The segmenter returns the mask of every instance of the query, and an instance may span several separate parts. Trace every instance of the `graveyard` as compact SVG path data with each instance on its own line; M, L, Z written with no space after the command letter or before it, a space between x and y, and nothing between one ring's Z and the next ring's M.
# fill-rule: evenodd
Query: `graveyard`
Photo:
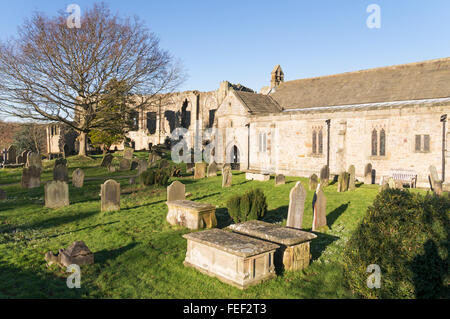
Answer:
M261 179L245 177L247 173L233 170L231 186L223 187L222 173L195 176L189 169L179 177L171 177L169 183L179 181L185 186L186 200L215 208L215 221L205 227L220 231L233 224L225 204L230 197L257 188L262 190L267 200L267 212L262 221L271 224L285 226L287 221L291 190L300 181L306 195L301 229L317 236L310 242L311 264L303 269L278 271L272 278L242 290L183 265L186 255L187 243L186 238L200 232L178 225L171 225L166 219L168 212L166 187L158 185L144 186L136 180L137 170L118 170L114 172L101 166L102 155L87 157L67 157L68 183L58 182L67 186L69 197L63 199L63 205L48 207L44 189L54 177L55 160L43 160L40 187L22 188L22 168L0 169L0 187L6 194L6 199L0 201L0 298L263 298L357 298L348 288L343 277L342 250L380 190L380 185L368 185L357 181L353 191L338 192L339 182L332 182L320 190L326 197L326 228L312 233L314 187L310 190L308 178L286 176L283 184L272 176ZM58 249L65 248L81 240L93 254L94 263L81 265L81 289L67 289L66 282L68 272L56 265L46 265L46 252L57 253ZM111 179L120 184L120 209L102 209L103 203L100 194L105 182ZM118 165L122 158L122 152L115 152L111 165ZM148 159L149 152L134 152L134 159ZM414 193L426 193L425 189L410 189ZM80 169L84 174L84 184L79 182Z

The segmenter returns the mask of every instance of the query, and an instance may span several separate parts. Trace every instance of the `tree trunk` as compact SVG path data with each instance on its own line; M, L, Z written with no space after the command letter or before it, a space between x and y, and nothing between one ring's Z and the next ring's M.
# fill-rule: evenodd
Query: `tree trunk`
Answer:
M87 155L86 146L86 133L82 132L81 132L78 138L79 142L79 151L78 155L82 156L86 156Z

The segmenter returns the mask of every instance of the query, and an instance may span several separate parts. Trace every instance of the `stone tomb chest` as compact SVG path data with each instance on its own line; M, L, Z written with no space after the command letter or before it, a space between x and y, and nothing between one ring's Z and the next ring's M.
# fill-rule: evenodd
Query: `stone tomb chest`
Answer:
M266 181L270 180L270 174L268 173L263 172L255 170L247 170L246 173L246 180Z
M180 225L188 228L192 230L196 230L204 228L214 228L217 224L217 220L215 214L215 206L210 204L200 203L187 200L175 200L166 202L168 209L168 213L166 218L168 222L172 225Z
M276 276L273 261L275 250L279 248L278 245L239 234L218 229L204 231L182 235L187 241L187 250L184 265L192 267L210 276L216 277L220 280L228 284L244 289L252 285L257 284L264 280L272 278Z
M244 223L230 225L229 228L235 232L273 243L274 243L280 246L275 253L275 265L277 269L282 269L292 271L304 269L309 266L310 258L310 241L317 237L315 234L288 227L284 227L256 220L252 220Z

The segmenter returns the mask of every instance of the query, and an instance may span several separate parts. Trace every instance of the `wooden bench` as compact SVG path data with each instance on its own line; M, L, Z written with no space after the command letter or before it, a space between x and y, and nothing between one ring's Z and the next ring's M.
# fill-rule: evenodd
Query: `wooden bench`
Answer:
M417 180L417 174L415 171L409 170L399 169L395 169L390 171L390 177L391 177L396 181L401 182L404 184L409 184L411 188L416 188Z

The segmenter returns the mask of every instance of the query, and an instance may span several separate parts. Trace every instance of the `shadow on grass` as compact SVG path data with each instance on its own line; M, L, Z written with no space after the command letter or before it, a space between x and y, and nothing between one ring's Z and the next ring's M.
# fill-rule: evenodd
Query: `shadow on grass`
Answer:
M319 258L328 245L332 244L335 241L339 239L339 237L328 234L321 233L317 232L312 232L318 237L313 240L312 239L310 246L311 256L311 262Z
M347 204L343 204L338 207L328 214L326 218L327 218L327 224L330 229L331 227L339 217L341 215L345 212L348 207L350 203L350 202L345 203Z
M285 206L281 206L273 210L268 211L265 216L264 215L263 221L271 223L276 223L281 222L285 219L287 219L288 211L288 207L286 204Z
M202 199L211 197L221 194L220 192L215 192L217 193L214 193L206 195L199 197L197 197L190 199L187 200L197 201Z
M129 250L133 249L134 247L138 245L139 244L134 242L122 247L118 248L119 249L106 250L102 250L98 252L94 253L94 257L95 263L103 264L110 260L116 259L118 257Z

